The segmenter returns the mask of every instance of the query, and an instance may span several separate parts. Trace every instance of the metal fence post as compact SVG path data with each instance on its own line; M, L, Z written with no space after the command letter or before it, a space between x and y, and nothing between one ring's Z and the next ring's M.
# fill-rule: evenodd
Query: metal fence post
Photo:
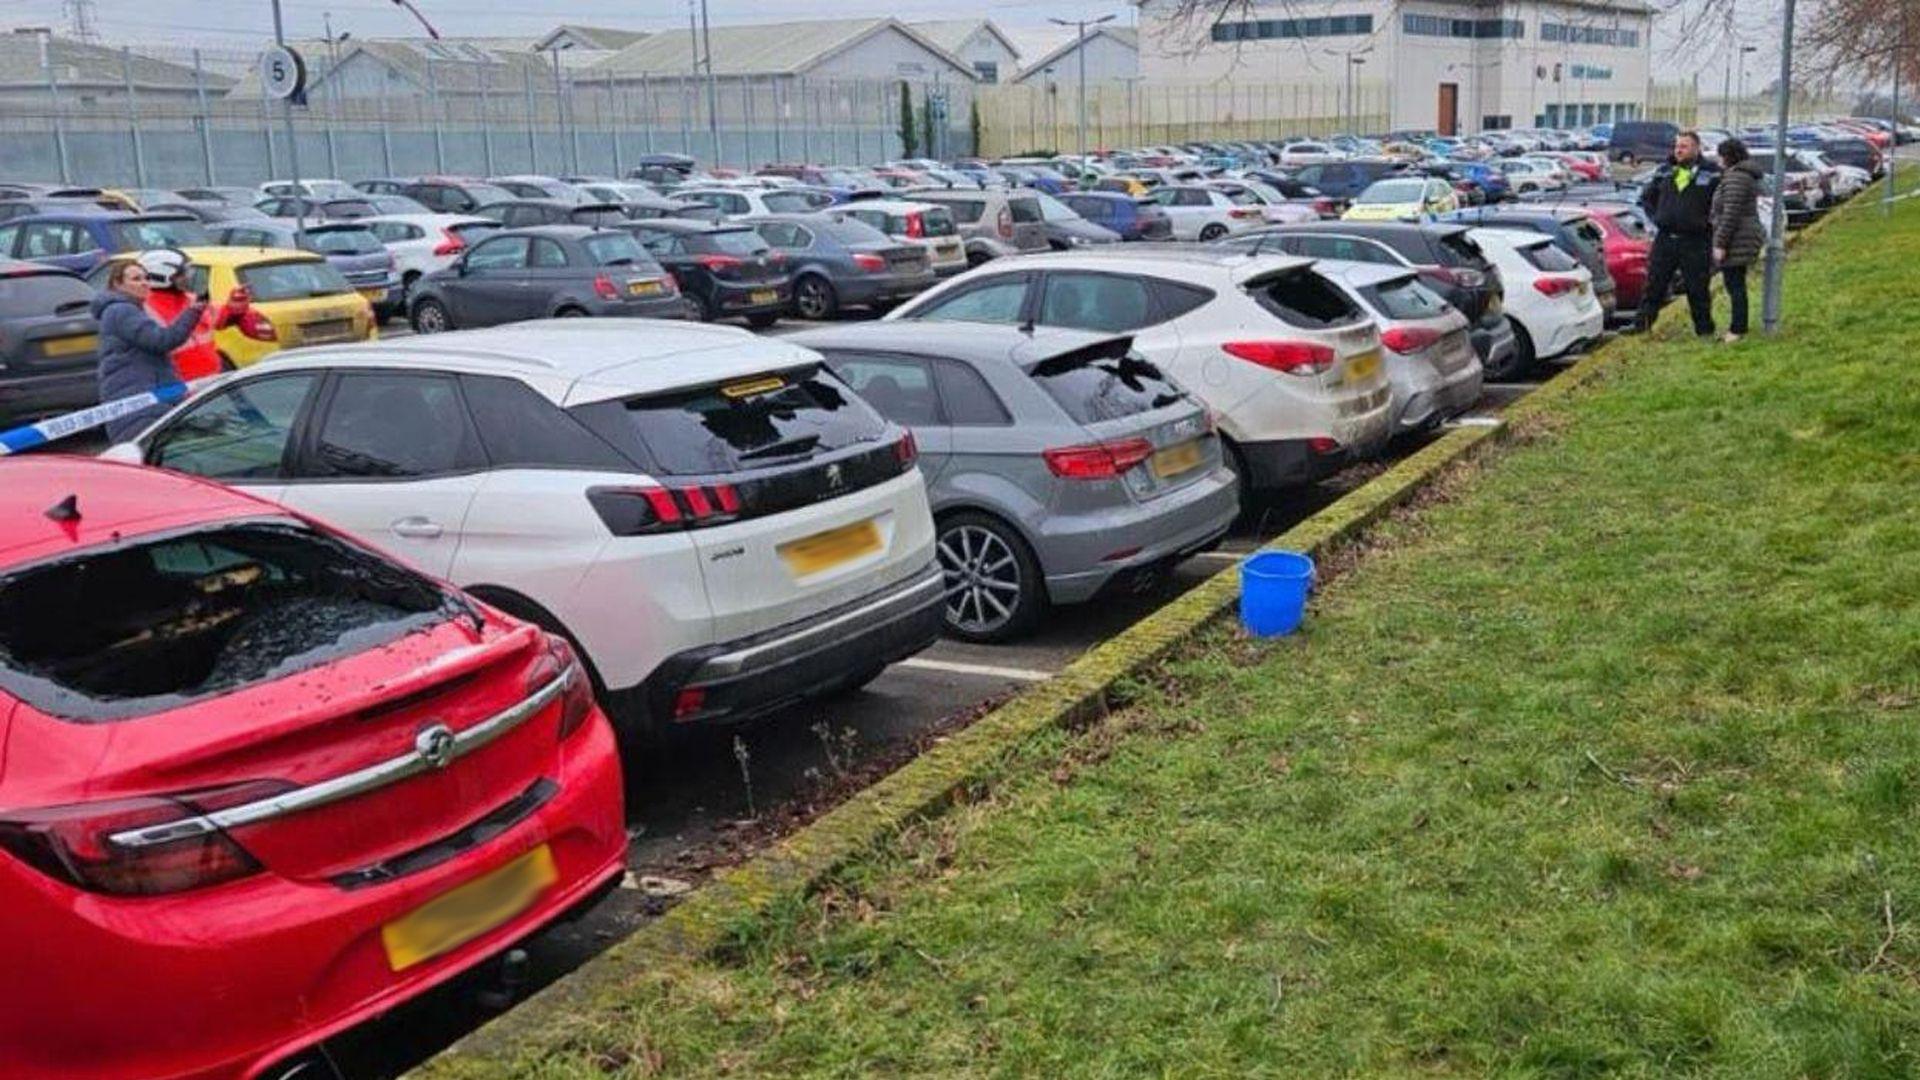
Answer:
M622 175L621 136L627 113L628 100L624 92L618 100L620 108L615 107L615 95L612 71L609 67L605 72L605 86L608 106L609 124L612 135L612 151L613 173L617 179Z
M569 72L565 77L565 102L572 172L577 175L581 173L579 134L579 121L577 111L577 88Z
M443 130L443 118L442 105L437 83L437 71L432 57L428 56L426 62L426 71L429 89L430 102L433 110L433 117L432 121L435 151L435 171L443 174L446 172Z
M134 84L131 69L131 49L123 45L121 52L123 79L127 101L127 110L134 157L135 178L137 186L146 187L146 174L143 143L141 138Z
M786 104L785 95L779 76L770 76L770 87L772 93L773 133L773 157L776 162L785 162L783 133L784 115Z
M60 179L63 184L71 182L69 161L57 78L54 66L50 36L43 35L41 40L52 114L52 129Z
M498 175L495 162L493 123L494 113L492 105L491 80L492 62L477 64L476 70L480 74L481 106L484 164L488 176Z
M333 79L333 66L330 62L326 75L330 86L329 100L324 128L328 164L328 176L337 178L340 174L338 164L335 128L340 100L338 82Z
M537 173L537 146L535 128L535 100L531 65L523 66L524 98L527 144L529 154L528 169L529 173Z
M273 180L276 172L276 146L268 98L264 81L262 80L260 97L262 132L264 136L266 155L266 171L265 180Z
M379 114L378 121L381 139L383 174L391 177L394 173L392 156L391 133L392 122L388 96L383 94L379 96Z
M651 154L655 152L655 129L658 121L657 100L652 90L648 76L644 71L641 75L642 98L645 103L646 122L644 143L646 153Z
M737 81L742 107L743 132L742 141L742 164L745 171L752 172L754 129L754 119L752 81L750 76L743 76Z
M198 122L203 163L204 182L210 186L217 182L210 137L210 117L200 50L195 48L192 53L197 106L199 111Z

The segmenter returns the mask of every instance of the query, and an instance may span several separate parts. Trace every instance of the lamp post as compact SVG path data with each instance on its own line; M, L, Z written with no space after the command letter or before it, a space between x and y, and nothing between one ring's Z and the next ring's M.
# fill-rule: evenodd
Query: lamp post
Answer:
M1744 103L1745 87L1744 64L1746 55L1758 51L1758 46L1744 45L1739 48L1739 72L1737 84L1737 103L1736 122L1744 121ZM1730 130L1730 134L1737 134L1737 127Z
M1762 323L1764 334L1777 334L1781 315L1785 250L1784 238L1786 223L1784 193L1787 139L1790 117L1792 73L1792 54L1795 0L1785 0L1783 16L1780 73L1777 91L1776 151L1773 155L1771 228L1765 253Z
M1067 20L1050 18L1048 22L1062 26L1076 27L1076 51L1078 55L1078 107L1079 155L1082 162L1086 160L1088 148L1087 144L1086 53L1087 39L1086 32L1089 27L1103 24L1114 20L1117 16L1112 13L1093 20Z
M1321 50L1329 56L1343 56L1345 71L1345 105L1343 109L1345 123L1348 129L1347 134L1357 136L1357 112L1354 101L1354 87L1355 69L1367 62L1360 57L1372 50L1372 44L1360 48L1347 50L1327 49Z

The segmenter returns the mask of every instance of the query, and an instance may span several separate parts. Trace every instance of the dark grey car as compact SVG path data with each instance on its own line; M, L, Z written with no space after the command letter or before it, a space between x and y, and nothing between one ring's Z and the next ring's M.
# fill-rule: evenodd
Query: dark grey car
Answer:
M937 551L946 579L948 632L969 641L1003 641L1033 628L1049 605L1086 602L1114 590L1144 588L1182 559L1216 545L1238 514L1238 483L1203 407L1132 349L1132 338L1087 331L944 322L936 336L914 322L844 324L806 331L785 339L823 353L833 371L887 418L912 428L936 521Z
M82 408L97 402L96 363L98 343L97 324L88 309L95 292L83 279L57 267L0 258L0 339L0 427L25 419Z
M421 277L412 291L410 321L415 331L422 334L548 317L591 316L681 319L685 304L672 278L633 236L625 231L563 225L501 231L484 237L450 267Z
M546 224L615 225L631 219L619 204L607 203L580 203L548 198L523 198L484 205L473 211L474 215L498 221L506 228L520 228Z
M782 253L793 274L794 306L799 316L809 319L829 319L845 306L877 306L916 295L937 281L925 248L899 243L871 226L837 213L768 215L747 221L775 250Z
M675 218L716 223L722 220L723 214L715 207L702 203L663 196L644 184L627 181L610 181L584 185L582 189L602 203L618 206L629 220Z

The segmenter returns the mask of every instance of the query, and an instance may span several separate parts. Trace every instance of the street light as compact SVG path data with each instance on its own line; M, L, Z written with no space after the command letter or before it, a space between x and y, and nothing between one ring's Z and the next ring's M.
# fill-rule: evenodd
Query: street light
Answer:
M1086 59L1086 31L1088 27L1100 25L1114 20L1117 16L1112 13L1093 20L1064 20L1050 17L1049 22L1060 26L1071 26L1076 28L1076 49L1078 56L1079 97L1078 104L1079 150L1081 161L1085 161L1087 154Z
M1354 70L1366 62L1361 56L1371 51L1374 46L1368 45L1361 48L1348 50L1325 49L1321 50L1329 56L1341 56L1345 58L1346 85L1346 100L1344 112L1349 135L1358 135L1353 129L1357 126L1357 111L1354 104Z
M1737 103L1736 126L1735 131L1729 134L1737 134L1737 126L1744 118L1745 79L1744 72L1745 55L1759 51L1758 47L1753 45L1742 45L1739 51L1739 70L1737 86Z

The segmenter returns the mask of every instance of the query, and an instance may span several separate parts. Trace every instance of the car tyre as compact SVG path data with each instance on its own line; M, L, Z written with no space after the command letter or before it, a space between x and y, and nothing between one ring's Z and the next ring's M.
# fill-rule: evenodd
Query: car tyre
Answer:
M714 312L709 302L696 294L685 294L693 320L710 323L714 320Z
M1033 629L1048 604L1038 564L1024 539L1013 528L997 517L976 511L961 511L939 519L936 549L946 589L944 620L948 634L959 639L979 643L999 643L1016 639Z
M1508 316L1508 321L1512 327L1515 340L1514 352L1508 364L1502 368L1485 370L1484 376L1488 381L1501 382L1523 375L1533 370L1538 361L1535 345L1524 326L1515 318Z
M1213 242L1226 236L1228 232L1227 227L1218 223L1211 223L1200 229L1199 238L1200 242Z
M794 301L796 310L800 317L811 320L829 320L837 313L839 305L837 295L831 283L823 277L810 274L799 279L795 286Z
M440 301L430 298L423 298L414 303L409 322L415 333L423 335L448 331L454 329L449 312Z
M780 313L760 313L749 315L746 320L749 326L756 330L764 330L774 325L780 319Z
M574 318L587 317L588 313L583 309L576 306L568 306L557 310L554 317L559 318Z

